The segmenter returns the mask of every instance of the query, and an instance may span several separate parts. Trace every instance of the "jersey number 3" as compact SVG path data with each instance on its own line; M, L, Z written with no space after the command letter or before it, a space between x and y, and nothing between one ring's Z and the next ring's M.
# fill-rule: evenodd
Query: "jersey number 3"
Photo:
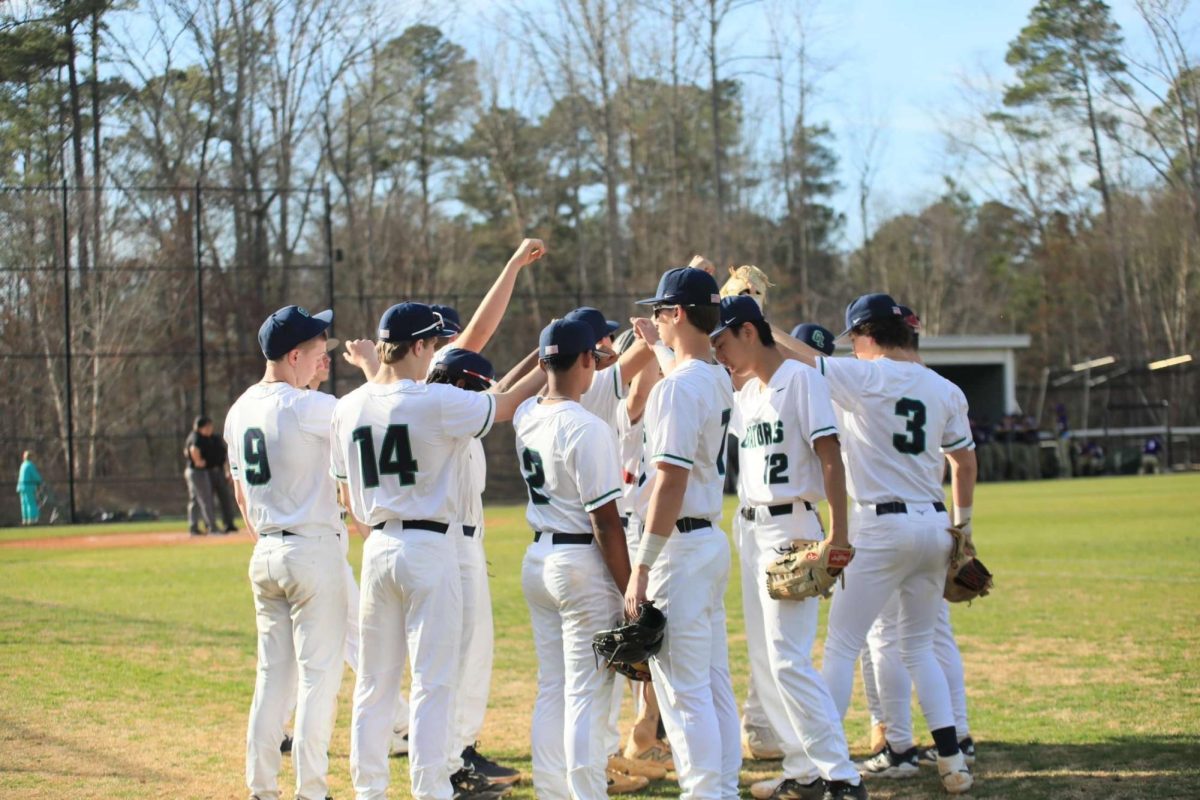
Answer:
M540 491L545 483L545 472L542 458L539 452L525 447L522 452L522 471L523 477L528 486L531 503L535 505L545 505L550 503L550 497Z
M910 455L918 455L926 451L926 436L924 427L926 423L926 408L923 402L909 398L901 398L895 405L895 414L907 419L906 434L893 434L893 445L898 452Z
M413 457L407 425L390 425L386 430L379 455L376 461L372 429L368 426L356 428L352 433L352 438L358 445L363 482L365 487L372 488L379 487L380 475L397 474L401 486L409 486L415 484L418 465Z

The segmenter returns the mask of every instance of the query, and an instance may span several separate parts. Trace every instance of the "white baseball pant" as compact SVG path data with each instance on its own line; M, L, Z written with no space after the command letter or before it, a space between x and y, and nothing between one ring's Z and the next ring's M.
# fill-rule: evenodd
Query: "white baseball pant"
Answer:
M878 688L881 713L880 720L887 724L887 738L897 752L907 749L915 743L912 727L911 702L912 682L902 659L898 629L899 605L898 598L892 597L868 633L868 647L875 683ZM948 683L957 738L961 740L969 736L963 663L951 628L949 603L943 600L938 616L933 639L934 653Z
M606 770L608 755L605 727L611 700L612 672L596 662L592 646L592 635L621 621L622 597L610 575L597 545L554 545L548 533L528 547L522 564L522 588L530 611L538 668L538 688L532 720L531 746L534 789L539 800L604 800L607 796Z
M872 625L893 594L898 594L901 657L915 684L924 715L931 731L954 725L947 682L933 651L933 638L952 541L946 531L950 521L944 511L937 511L931 503L907 503L908 513L877 515L874 505L853 504L851 526L855 557L845 571L845 586L834 590L822 671L842 718L850 703L855 664Z
M749 646L766 652L766 670L755 676L765 712L784 752L783 776L808 784L819 777L828 780L857 781L860 773L851 761L840 716L823 679L812 664L811 653L818 626L819 597L801 601L775 600L770 597L763 577L768 566L796 540L819 541L824 535L819 517L801 503L796 503L792 514L772 517L766 508L756 509L756 520L749 522L757 555L753 570L756 580L756 591L746 612L748 620L752 615L758 618L762 640Z
M346 640L344 651L344 658L347 665L356 673L358 672L358 656L360 643L359 620L360 590L351 565L345 561L345 569L347 596ZM408 731L409 706L404 692L400 690L398 694L394 721L394 730ZM349 551L343 547L343 557Z
M357 679L354 695L350 761L352 777L358 800L385 800L389 776L388 752L398 694L407 657L412 672L409 759L414 800L451 800L450 765L460 638L446 633L460 629L462 621L461 580L453 529L447 534L415 529L403 530L400 521L389 521L384 529L375 531L364 544L360 614L361 638Z
M683 800L732 800L737 797L741 752L739 720L729 672L724 595L730 568L730 547L725 535L716 525L684 533L673 533L649 573L648 596L668 618L661 651L649 663L661 712L674 757Z
M865 698L872 728L884 722L884 716L876 684L876 677L871 655L871 649L869 644L860 651L860 668L863 684Z
M635 712L640 713L643 701L643 688L640 682L631 681L622 674L614 672L609 714L606 725L606 749L609 754L619 754L621 750L620 716L627 688L631 691L634 701ZM626 542L631 562L634 560L640 540L642 522L633 514L627 514L625 528Z
M756 607L759 587L763 577L757 572L758 550L750 522L744 519L739 507L733 518L733 535L739 554L741 591L743 604L744 626L748 650L749 669L747 694L742 711L742 726L747 729L754 728L769 731L778 739L765 710L757 686L770 672L766 651L763 621L760 615L748 613L746 609Z
M482 526L474 527L471 537L464 534L468 526L464 526L459 543L460 573L462 584L462 635L459 665L459 687L456 698L455 737L452 752L452 762L461 762L460 755L463 749L477 741L482 727L487 708L493 667L494 633L492 607Z
M346 611L344 576L335 561L341 557L336 534L313 537L272 534L258 538L248 567L255 605L258 646L257 674L247 733L246 778L249 791L263 800L279 799L278 774L282 757L279 749L288 717L294 704L297 710L292 755L296 779L296 797L305 800L324 800L327 793L328 746L334 723L337 696L341 681Z

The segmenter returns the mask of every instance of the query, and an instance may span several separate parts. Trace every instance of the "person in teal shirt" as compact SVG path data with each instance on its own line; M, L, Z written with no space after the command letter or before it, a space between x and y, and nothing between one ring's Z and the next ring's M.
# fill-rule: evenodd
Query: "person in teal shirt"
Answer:
M17 483L17 491L21 498L22 520L22 525L32 525L37 523L40 515L37 492L43 481L42 477L32 459L31 451L24 451Z

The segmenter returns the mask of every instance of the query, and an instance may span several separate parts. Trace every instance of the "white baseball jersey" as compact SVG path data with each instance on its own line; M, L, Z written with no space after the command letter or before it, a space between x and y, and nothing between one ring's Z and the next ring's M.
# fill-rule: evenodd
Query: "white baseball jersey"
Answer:
M455 506L462 510L460 520L466 524L478 527L483 524L483 507L482 498L486 485L486 455L481 441L477 438L472 438L468 445L469 457L462 462L464 472L457 484L460 490L460 495ZM452 343L437 351L430 363L427 376L437 367L442 364L453 351L463 349Z
M649 481L643 469L644 414L635 422L630 420L627 402L623 401L618 404L617 413L617 429L618 445L623 491L618 504L622 515L636 510L637 495Z
M722 495L725 471L725 445L732 412L732 387L728 373L721 367L689 358L680 363L651 390L645 413L645 460L652 464L671 464L691 471L679 514L680 518L690 517L717 520L722 514Z
M846 467L849 494L859 503L870 504L893 501L926 502L942 500L943 453L974 447L968 420L968 405L962 390L923 364L886 359L820 358L816 366L827 379L833 401L842 409L841 443Z
M567 533L592 533L589 513L620 497L622 488L615 433L607 424L575 402L541 403L538 398L530 398L521 404L514 415L517 458L530 495L526 516L531 527L536 531Z
M616 430L618 422L618 408L627 395L627 387L622 379L620 364L616 363L606 369L597 371L589 388L581 397L580 402L584 409L590 412Z
M335 485L324 468L330 453L330 420L337 399L322 392L296 388L283 382L255 384L245 391L231 407L226 417L224 435L227 444L230 470L234 478L241 483L251 524L259 535L285 531L302 536L318 536L343 531Z
M800 499L815 503L824 498L824 482L820 462L812 448L812 443L822 436L837 435L838 431L828 384L817 371L799 362L787 360L777 369L766 386L756 377L749 379L735 395L735 408L730 429L739 440L739 497L750 506L773 505Z
M403 380L390 384L366 383L339 400L332 416L332 473L337 479L349 482L352 510L357 518L373 526L391 519L422 519L448 523L462 520L465 510L460 507L469 441L487 434L495 418L495 398L492 394L471 392L444 384L429 384Z

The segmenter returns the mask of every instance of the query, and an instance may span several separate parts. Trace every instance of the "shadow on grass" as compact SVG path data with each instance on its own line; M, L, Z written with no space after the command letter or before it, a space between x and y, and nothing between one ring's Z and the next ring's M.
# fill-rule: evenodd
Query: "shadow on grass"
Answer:
M4 599L5 613L0 623L0 641L5 645L51 643L87 646L105 646L130 643L156 644L164 642L185 643L190 647L214 647L248 645L253 649L255 640L242 629L210 627L193 622L157 619L98 611L62 604L9 597Z
M156 769L148 764L135 762L117 754L112 746L103 748L75 739L67 739L27 725L8 715L0 714L0 740L3 744L4 755L0 767L0 774L40 776L50 779L64 778L86 780L111 779L135 785L149 781L161 784L178 783L180 775ZM100 737L97 741L109 742L107 738Z

